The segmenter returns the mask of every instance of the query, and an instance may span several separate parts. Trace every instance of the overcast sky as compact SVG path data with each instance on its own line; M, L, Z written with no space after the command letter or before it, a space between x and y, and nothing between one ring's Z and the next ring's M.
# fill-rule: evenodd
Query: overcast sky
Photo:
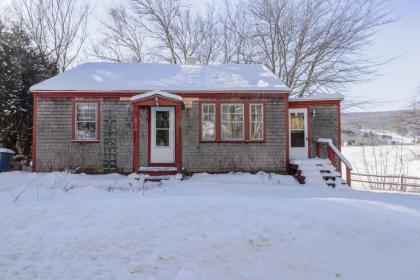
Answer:
M391 0L396 9L395 13L400 19L396 22L383 26L373 38L371 49L371 56L383 59L394 58L393 60L381 68L380 76L371 81L351 86L348 91L343 93L350 99L355 100L371 101L367 107L352 110L377 111L402 109L409 107L409 101L415 93L416 88L420 88L420 0ZM90 2L95 8L93 14L94 18L103 18L105 14L106 8L114 4L129 1L127 0L91 0ZM191 3L198 8L203 9L206 3L222 3L222 0L202 0L196 1L190 0ZM11 0L0 0L0 4L4 4ZM97 25L96 20L92 20L92 25Z
M359 98L371 100L380 103L370 106L370 111L383 110L395 110L409 106L407 101L414 95L416 88L420 89L420 0L395 0L394 5L398 7L396 13L400 18L400 20L385 26L381 28L374 38L372 44L372 53L375 57L388 58L395 57L395 59L382 68L382 75L378 78L372 81L352 86L347 94L352 98Z

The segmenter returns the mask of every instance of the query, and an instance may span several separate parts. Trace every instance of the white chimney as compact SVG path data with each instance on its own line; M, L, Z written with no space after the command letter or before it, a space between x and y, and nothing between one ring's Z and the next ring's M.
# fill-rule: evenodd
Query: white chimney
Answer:
M187 57L186 57L185 61L185 65L195 65L196 63L196 57L189 56Z

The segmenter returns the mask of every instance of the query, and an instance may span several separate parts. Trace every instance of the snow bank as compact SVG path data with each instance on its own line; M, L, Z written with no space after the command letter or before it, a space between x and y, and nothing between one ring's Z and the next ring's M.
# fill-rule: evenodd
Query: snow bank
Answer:
M220 175L198 174L184 181L172 179L160 185L150 184L145 194L108 188L113 185L129 187L130 177L113 174L96 176L83 174L41 173L10 172L0 174L0 279L207 279L280 279L332 279L420 279L418 260L420 256L420 195L374 193L343 188L335 189L297 184L290 176L260 173L254 175L236 173ZM44 199L36 199L36 185L57 190L54 195ZM19 200L12 202L15 192L30 185L34 187ZM62 187L71 177L71 186L79 186L63 192Z

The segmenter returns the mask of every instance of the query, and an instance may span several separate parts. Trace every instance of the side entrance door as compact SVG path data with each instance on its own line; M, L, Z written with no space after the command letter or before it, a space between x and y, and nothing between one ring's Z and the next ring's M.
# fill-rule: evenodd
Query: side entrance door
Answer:
M174 163L175 155L175 128L175 112L174 107L151 107L151 133L150 162L156 164L163 163L167 164Z
M307 117L307 111L306 107L301 109L289 109L289 159L304 159L308 158L308 140Z

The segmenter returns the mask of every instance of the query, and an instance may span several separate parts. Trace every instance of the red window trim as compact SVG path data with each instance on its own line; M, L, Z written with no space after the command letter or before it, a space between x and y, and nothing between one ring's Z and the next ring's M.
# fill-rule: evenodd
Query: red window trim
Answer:
M246 111L248 106L246 106L244 102L233 102L225 103L227 102L222 102L219 104L220 108L220 115L215 117L218 118L220 122L221 125L222 121L222 111L221 109L223 105L237 105L242 106L243 112L243 137L242 139L222 139L221 132L220 130L220 141L223 142L243 142L249 139L249 134L247 131L247 121L246 123L247 116Z
M72 103L72 142L77 143L99 143L100 141L100 101L98 100L73 100ZM95 103L96 105L96 135L96 139L92 140L84 140L76 139L76 105L79 104L84 104L87 103Z
M200 101L199 104L199 142L202 143L266 143L266 101ZM244 139L238 140L222 140L221 135L221 104L239 104L244 106ZM215 140L206 140L202 139L202 104L213 104L216 106L215 125ZM263 139L250 139L250 104L262 104L263 108Z
M266 120L265 115L266 117L265 110L265 105L264 103L256 102L250 102L249 105L249 139L252 141L263 141L265 138L266 130L265 132L266 124ZM251 105L262 105L262 112L263 116L262 120L263 124L263 130L262 132L263 134L261 139L252 139L251 136L251 124L252 122L251 117L252 119L251 112Z
M215 130L213 139L204 139L201 141L208 142L212 142L216 141L217 137L216 133L217 129L216 123L217 113L217 106L216 102L202 102L199 104L200 108L199 112L200 126L200 140L201 140L203 136L202 133L202 127L203 113L202 111L204 103L206 105L213 105L214 107L214 114L215 126L214 130Z

